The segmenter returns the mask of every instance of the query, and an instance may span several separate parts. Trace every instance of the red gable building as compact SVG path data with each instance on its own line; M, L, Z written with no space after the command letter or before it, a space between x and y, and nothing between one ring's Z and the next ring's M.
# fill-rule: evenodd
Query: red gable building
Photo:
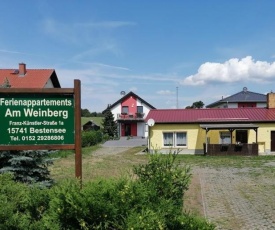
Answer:
M26 68L26 64L22 63L20 63L18 69L0 69L0 87L11 88L59 88L61 87L58 79L54 69L28 69Z

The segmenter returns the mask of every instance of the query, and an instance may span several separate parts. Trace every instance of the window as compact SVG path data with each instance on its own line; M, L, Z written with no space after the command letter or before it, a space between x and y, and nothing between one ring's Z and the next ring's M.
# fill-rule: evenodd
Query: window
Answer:
M176 137L176 144L175 142L176 146L186 146L186 133L182 132L180 133L175 133Z
M143 106L137 106L137 113L143 113Z
M231 142L231 137L230 132L220 132L220 144L230 144Z
M128 114L129 109L128 106L122 106L122 114Z
M165 146L173 146L173 133L163 133L163 137L164 141L163 139L164 145Z
M167 133L163 133L163 144L164 146L177 147L182 147L187 145L186 136L186 132L165 132Z

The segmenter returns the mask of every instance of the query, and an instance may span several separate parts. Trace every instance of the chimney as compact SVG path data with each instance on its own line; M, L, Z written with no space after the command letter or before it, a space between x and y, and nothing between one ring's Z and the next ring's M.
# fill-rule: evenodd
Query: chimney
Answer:
M273 92L267 94L267 107L268 109L273 108L275 108L275 93L271 93Z
M26 73L26 64L24 63L19 63L19 75L24 76Z

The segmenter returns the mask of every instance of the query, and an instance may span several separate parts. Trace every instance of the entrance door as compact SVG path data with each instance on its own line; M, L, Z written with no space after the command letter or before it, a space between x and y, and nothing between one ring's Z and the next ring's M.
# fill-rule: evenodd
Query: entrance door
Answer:
M236 130L236 142L245 143L249 142L248 141L248 137L247 130Z
M275 152L275 131L271 131L271 151L274 152Z
M131 136L131 124L125 124L125 136Z

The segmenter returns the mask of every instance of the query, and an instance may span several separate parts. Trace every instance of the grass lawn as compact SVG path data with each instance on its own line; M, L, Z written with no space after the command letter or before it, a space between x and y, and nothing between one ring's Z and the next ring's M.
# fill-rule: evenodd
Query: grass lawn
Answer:
M86 181L92 180L96 178L117 177L128 174L131 169L133 165L147 162L147 158L146 155L139 154L135 155L144 149L144 147L135 147L128 150L119 154L104 154L104 152L98 156L93 156L94 151L100 151L100 146L93 146L91 147L87 147L82 149L82 164L83 184ZM58 155L62 157L55 160L54 165L50 169L52 177L57 181L67 178L75 178L75 160L73 151L61 151Z
M102 154L93 156L94 151L99 151L101 147L97 146L82 148L82 164L83 178L84 182L95 179L97 177L118 177L128 172L132 167L134 165L147 162L147 156L143 154L139 154L145 147L135 147L118 154L104 154L104 148ZM275 172L275 167L265 167L265 163L271 162L275 162L275 156L260 156L256 157L230 156L205 156L183 155L178 155L177 159L182 164L188 165L192 168L193 167L227 168L229 167L241 168L261 168L265 171ZM53 178L57 180L67 178L74 178L74 170L75 160L73 151L60 151L57 157L60 159L55 160L54 166L50 168Z

